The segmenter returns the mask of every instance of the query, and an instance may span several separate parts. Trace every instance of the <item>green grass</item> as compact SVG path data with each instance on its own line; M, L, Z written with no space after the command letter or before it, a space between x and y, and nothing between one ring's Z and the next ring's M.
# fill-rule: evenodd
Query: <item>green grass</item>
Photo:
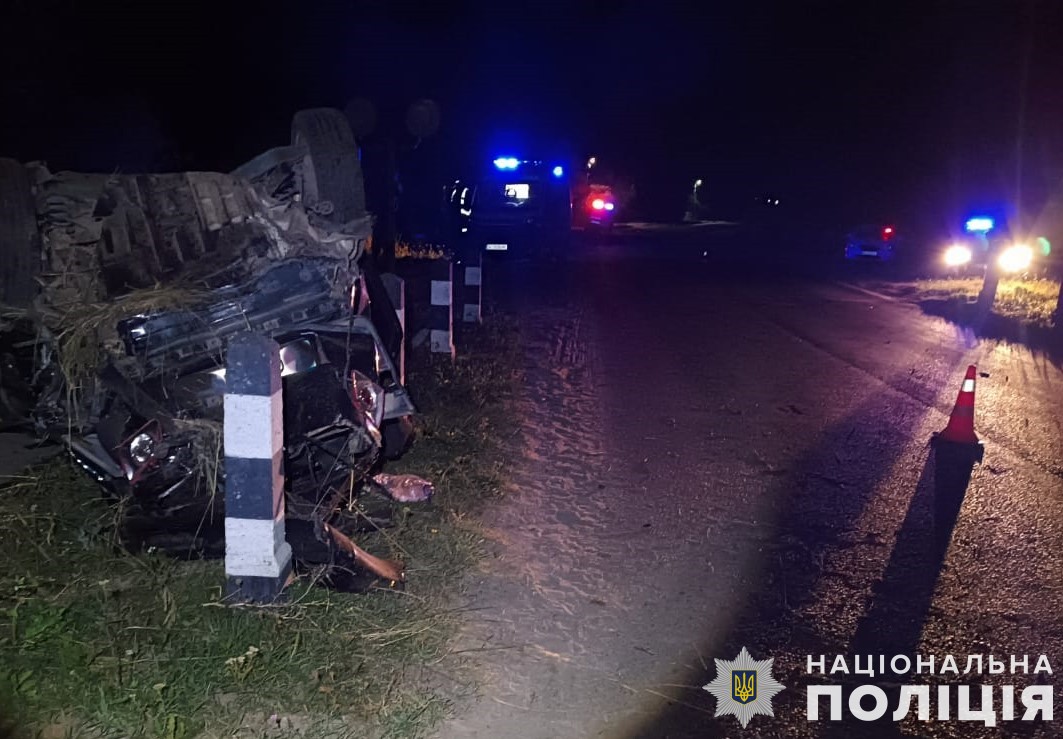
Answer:
M457 360L416 362L408 383L432 404L421 423L423 435L407 456L388 470L415 472L435 481L437 494L431 506L403 506L393 528L358 541L372 552L405 560L409 582L404 592L381 590L356 595L331 592L314 584L311 572L289 589L289 603L277 606L234 606L222 602L222 562L181 562L152 554L132 556L119 549L113 535L115 510L76 469L59 461L29 471L0 490L0 541L4 543L5 565L0 572L0 709L17 736L180 737L206 736L417 737L442 718L452 696L470 688L472 677L446 650L460 618L458 588L463 571L478 558L481 539L473 513L500 490L499 434L505 433L508 401L515 366L513 332L497 327L478 336L473 349Z
M996 314L1045 328L1053 326L1053 316L1060 289L1059 281L1045 279L1029 280L1016 280L1002 279L999 283L993 310ZM982 286L982 277L961 279L932 279L896 284L885 288L908 299L919 300L963 300L972 301L976 299Z

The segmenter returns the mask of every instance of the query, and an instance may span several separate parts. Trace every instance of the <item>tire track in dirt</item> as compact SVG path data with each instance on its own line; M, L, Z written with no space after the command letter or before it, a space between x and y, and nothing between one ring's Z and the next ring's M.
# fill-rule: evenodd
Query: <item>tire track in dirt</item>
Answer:
M626 609L617 586L600 563L628 556L628 543L616 534L620 523L604 464L592 349L586 340L581 306L561 305L527 311L522 327L525 362L517 413L521 428L512 443L506 496L483 515L489 558L469 584L477 614L468 620L456 650L470 650L481 677L481 699L459 708L459 715L442 727L438 737L579 736L600 708L601 691L617 692L617 681L605 668L608 652L593 634L616 634Z

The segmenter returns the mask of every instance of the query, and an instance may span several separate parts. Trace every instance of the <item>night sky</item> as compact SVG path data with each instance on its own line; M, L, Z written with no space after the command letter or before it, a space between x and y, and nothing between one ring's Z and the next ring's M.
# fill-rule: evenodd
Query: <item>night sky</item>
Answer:
M578 157L594 154L634 177L646 209L676 201L696 176L705 179L707 197L726 202L769 191L802 208L870 217L948 212L971 203L1020 196L1035 210L1063 179L1063 2L1025 0L945 2L628 2L517 3L273 2L90 3L67 0L8 0L1 23L4 78L0 154L25 160L44 158L56 169L230 169L264 149L287 143L291 114L301 106L343 106L355 96L371 99L379 110L378 130L402 133L405 107L415 98L434 98L442 111L442 129L421 147L446 177L463 173L475 160L506 149Z

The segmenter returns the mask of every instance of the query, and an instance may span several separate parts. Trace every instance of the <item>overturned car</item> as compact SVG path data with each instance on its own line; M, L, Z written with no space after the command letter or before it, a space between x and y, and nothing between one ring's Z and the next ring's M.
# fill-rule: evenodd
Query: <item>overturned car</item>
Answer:
M0 229L3 281L0 285L0 415L5 426L23 426L62 442L79 465L123 502L123 535L130 547L151 546L175 553L222 552L222 420L227 343L236 335L248 331L273 338L279 346L284 400L284 465L290 518L314 524L305 559L332 561L343 554L325 534L328 516L339 515L339 490L349 498L376 486L370 476L380 459L399 456L411 441L413 408L396 363L404 337L384 284L367 253L372 220L365 210L355 144L341 112L321 108L296 114L291 145L268 151L231 175L205 172L133 175L53 173L43 164L0 160Z

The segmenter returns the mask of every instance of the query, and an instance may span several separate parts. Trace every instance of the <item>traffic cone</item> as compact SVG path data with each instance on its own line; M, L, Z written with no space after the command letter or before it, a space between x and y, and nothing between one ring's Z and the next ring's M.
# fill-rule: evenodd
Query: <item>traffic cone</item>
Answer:
M975 463L983 462L984 448L974 431L975 386L977 370L975 365L969 365L953 410L945 430L935 434L932 440L935 451L934 478L935 482L934 505L934 520L935 542L942 557L946 551L962 505Z
M977 370L975 365L969 365L953 410L945 429L934 436L936 441L956 444L980 446L980 442L974 431L974 420L975 390Z

